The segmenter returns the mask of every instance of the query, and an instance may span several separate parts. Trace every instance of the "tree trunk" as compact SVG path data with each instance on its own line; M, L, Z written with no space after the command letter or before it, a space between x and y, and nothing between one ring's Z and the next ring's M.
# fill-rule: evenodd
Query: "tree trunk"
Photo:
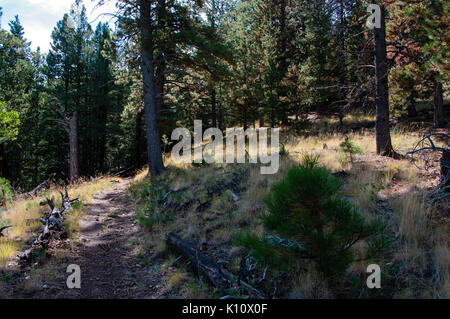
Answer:
M411 92L407 99L408 100L407 109L408 117L411 118L416 117L417 115L417 111L415 107L415 93L416 92L412 91Z
M157 115L155 93L155 84L153 62L153 56L154 42L152 38L152 34L151 19L150 15L151 11L151 5L149 0L140 0L140 20L142 65L143 83L144 105L147 142L148 159L149 165L149 174L153 175L157 175L164 171L164 167L161 150L160 143L159 133L157 125Z
M216 105L216 91L214 87L212 87L211 90L211 105L212 109L211 113L212 119L212 127L216 128L217 126L217 122Z
M384 6L381 6L380 28L374 28L375 52L376 78L376 153L385 156L394 156L395 154L392 148L389 124L388 78L388 72L386 52L385 16L385 10Z
M224 112L222 104L219 102L218 104L217 102L218 114L218 123L219 127L222 131L225 130L225 125Z
M262 108L259 108L259 113L260 111L259 118L259 127L264 127L264 113Z
M247 105L244 105L243 112L243 127L244 131L246 131L248 126L247 109Z
M136 168L141 168L141 149L142 133L141 124L142 126L142 121L143 111L141 111L137 114L136 119L136 121L135 126L136 124L135 131L135 148L134 152L135 152L134 164Z
M344 95L343 91L344 79L346 72L344 57L345 40L344 27L344 4L342 0L340 2L340 10L339 14L340 20L339 28L340 46L339 54L338 58L338 62L341 67L339 74L339 91L338 95L339 101L339 126L341 130L343 130L344 124L343 120L344 116L344 112L343 107L344 107L343 100Z
M445 124L444 108L443 103L442 84L440 81L436 80L435 79L434 98L434 127L437 128L444 128L446 123Z
M70 174L70 181L72 182L76 180L79 176L78 167L78 132L77 125L78 117L78 113L79 112L75 111L70 119L69 128L69 140L70 152L69 156Z
M109 91L108 82L106 82L103 88L103 95L105 98L105 100L100 102L99 110L99 114L100 132L101 130L100 136L98 139L98 146L99 162L98 166L101 173L104 173L106 170L106 146L107 142L106 137L106 131L108 119L108 109L109 99L106 98Z

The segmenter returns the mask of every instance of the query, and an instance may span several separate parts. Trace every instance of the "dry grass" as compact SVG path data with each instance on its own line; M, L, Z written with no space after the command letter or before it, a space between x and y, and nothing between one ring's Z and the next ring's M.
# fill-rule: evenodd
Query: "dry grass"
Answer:
M438 297L449 299L450 297L450 239L448 227L442 228L437 230L434 248L434 255L436 267L439 277L438 288L436 292Z
M381 216L389 222L388 231L394 241L390 253L382 260L362 260L353 264L348 271L347 282L342 282L342 286L352 286L350 278L358 278L356 286L348 289L347 296L358 297L364 289L367 265L374 262L378 262L391 281L396 276L403 279L396 283L397 287L383 293L397 297L419 296L428 297L448 297L450 284L448 228L438 232L429 222L430 213L424 203L421 189L429 184L429 177L406 160L399 161L375 155L375 135L371 130L347 133L348 138L362 150L362 154L356 154L350 164L339 146L346 138L341 134L318 134L314 136L281 138L288 155L281 156L279 172L273 175L262 175L257 165L244 164L228 165L206 165L196 169L189 164L174 164L166 157L167 171L157 180L144 179L146 172L141 172L130 190L136 194L165 183L168 189L174 190L187 187L186 191L176 195L178 201L197 199L201 202L211 200L208 209L200 211L196 205L176 211L172 220L166 223L153 225L151 230L152 238L148 243L152 252L164 250L164 235L171 231L192 242L205 242L216 248L209 253L229 258L229 267L235 271L239 268L239 260L236 256L242 252L232 245L234 235L245 227L260 235L266 232L257 216L264 210L263 198L270 190L274 183L284 177L288 169L299 162L302 154L320 155L320 164L335 172L345 170L347 174L341 195L352 201L366 219ZM341 292L335 290L343 287L329 287L327 280L319 275L313 267L308 266L288 274L292 280L286 283L282 297L301 298L332 298ZM244 191L238 193L240 200L236 203L225 193L214 195L209 199L204 190L226 172L232 171L238 167L245 168L248 174L241 182ZM195 281L184 277L186 268L179 273L166 274L168 293L183 297L193 297L198 295L192 283L197 282L204 286L204 281ZM393 129L392 140L396 150L405 153L413 148L420 137L419 133ZM427 280L416 277L429 267L430 257L439 274L438 283L434 285L424 284ZM202 287L200 295L211 297L212 290ZM356 245L357 258L368 248ZM175 288L180 279L183 283L181 289ZM348 118L348 122L361 119ZM137 203L142 205L143 196Z
M7 238L0 238L0 269L4 268L8 260L17 254L18 249L33 235L35 231L39 230L42 226L38 219L43 216L44 212L48 210L48 206L42 206L38 204L47 198L53 198L58 207L61 203L59 191L63 191L62 187L54 187L44 192L38 197L31 199L21 199L14 201L0 217L0 224L6 224L14 226L8 230ZM119 180L116 178L105 177L91 182L88 181L73 185L69 190L70 199L79 198L81 204L76 204L70 213L65 216L65 223L70 236L75 236L79 228L79 222L84 213L83 203L89 202L96 193L112 185L112 180Z
M293 299L329 299L334 297L332 293L327 285L327 280L320 274L310 265L306 270L294 279L293 286L291 290L288 295L288 298Z
M427 209L424 201L419 194L412 192L407 192L393 201L393 207L397 214L399 226L399 233L402 238L408 242L416 244L422 242L428 238L429 225L427 217Z

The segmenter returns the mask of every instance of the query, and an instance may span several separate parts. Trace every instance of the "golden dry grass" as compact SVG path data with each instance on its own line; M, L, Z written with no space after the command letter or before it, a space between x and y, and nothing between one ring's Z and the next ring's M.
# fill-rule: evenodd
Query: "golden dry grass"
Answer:
M238 164L229 167L246 166L249 175L242 181L245 190L239 194L240 200L236 205L226 194L216 195L211 201L210 207L203 213L191 208L177 212L173 220L166 224L152 226L152 239L148 244L154 252L164 250L164 237L167 232L174 231L184 238L200 241L207 240L221 247L227 247L229 254L233 255L236 249L231 243L235 233L244 227L249 227L254 232L262 236L266 231L257 216L264 210L263 198L270 190L274 183L284 177L288 169L299 162L303 154L320 155L320 164L335 172L344 170L347 174L341 195L352 201L366 218L373 218L381 215L389 221L388 232L395 242L389 259L375 261L387 268L401 265L397 273L405 277L406 281L400 284L400 290L390 294L396 297L420 296L427 297L448 297L450 284L449 263L448 228L444 233L437 231L429 222L430 213L423 199L423 192L419 190L429 182L428 177L407 160L395 160L375 155L375 134L371 131L349 132L347 136L363 153L355 155L351 163L345 157L339 145L346 139L341 133L326 134L324 129L324 133L306 137L280 136L288 154L281 157L279 171L272 175L261 175L258 165ZM169 190L198 184L207 185L216 179L227 169L227 165L207 165L196 169L190 164L174 164L170 158L166 158L167 170L157 183L167 183ZM319 276L313 267L306 267L300 274L294 272L291 277L296 279L289 284L290 288L284 297L301 298L331 298L335 296L333 288L328 287L327 280ZM405 153L413 148L421 137L420 133L401 130L392 130L392 141L397 151ZM434 265L439 270L439 282L437 286L416 286L411 282L423 280L414 277L414 271L422 272L428 265L427 255L431 252ZM374 261L362 260L353 264L348 271L348 278L365 278L367 265ZM141 172L131 189L138 192L146 182L149 188L151 181L144 179L146 172ZM176 292L178 296L191 297L192 291L189 283L184 288ZM187 198L201 198L202 194L189 189L182 194ZM368 249L356 245L357 258L362 257L358 254ZM232 258L230 267L234 269L238 267L239 261ZM358 119L349 118L348 121L357 121ZM357 297L362 290L355 291Z
M58 207L61 203L59 191L63 191L62 187L54 187L44 192L38 197L31 199L19 199L13 202L7 209L5 213L0 216L0 224L6 224L14 226L8 230L7 237L0 238L0 269L4 268L8 260L15 256L23 243L28 240L32 234L43 226L38 220L48 210L48 206L41 206L39 203L45 200L45 198L53 198ZM81 182L70 187L69 192L70 199L79 198L81 204L76 204L69 214L66 215L64 220L70 236L75 236L79 228L79 222L84 213L83 204L89 202L96 193L107 187L111 186L113 180L121 180L117 178L105 177L93 181Z

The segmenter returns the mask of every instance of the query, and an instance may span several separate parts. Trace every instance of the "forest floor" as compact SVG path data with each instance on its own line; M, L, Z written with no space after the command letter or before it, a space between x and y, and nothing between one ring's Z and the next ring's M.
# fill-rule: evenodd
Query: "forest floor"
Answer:
M104 190L95 197L87 206L87 213L81 221L78 253L74 255L72 263L80 266L82 278L81 289L66 290L62 297L95 298L148 298L154 295L158 280L153 276L148 276L148 272L139 265L136 261L135 245L138 237L142 237L141 231L137 224L133 208L130 204L127 193L130 180L125 180L109 188Z
M21 269L12 261L16 251L28 248L29 242L43 226L36 224L27 238L24 233L17 234L25 218L42 216L44 208L39 208L39 201L52 194L43 194L41 198L15 203L16 218L14 213L6 220L14 226L0 242L0 298L219 298L228 294L240 298L248 298L248 292L241 288L218 289L211 286L203 276L195 275L188 260L168 249L165 240L168 233L173 232L196 247L232 273L274 298L450 298L449 222L450 213L446 205L427 207L424 197L439 184L439 154L428 158L429 169L420 169L406 159L396 160L375 155L375 132L364 127L344 135L330 132L336 121L324 122L318 118L313 131L302 126L297 127L302 132L283 132L284 152L281 156L279 173L272 175L261 175L259 165L175 165L166 159L167 171L156 178L147 178L146 169L133 178L123 179L110 177L73 186L69 191L70 198L81 197L81 205L65 217L70 235L50 257ZM267 268L257 262L234 240L241 231L252 231L262 235L270 235L257 217L264 211L263 198L291 167L296 166L304 154L320 155L320 164L342 178L344 185L340 193L351 201L365 218L382 217L388 224L387 232L392 243L386 253L375 261L383 271L383 285L381 290L371 291L366 290L367 266L372 260L353 263L342 280L337 283L332 282L318 273L310 261L301 261L288 271L282 271L272 267ZM395 149L404 154L413 148L424 134L429 132L428 127L414 128L396 126L392 131L392 139ZM81 270L81 289L67 289L67 266L71 264L79 265ZM350 157L342 151L340 144L348 137L361 151ZM349 116L346 124L366 122L372 119ZM365 246L355 246L357 256L364 256ZM9 260L3 251L11 250ZM3 269L2 259L7 261Z
M137 220L147 231L148 238L138 252L143 266L158 273L161 279L161 293L168 298L218 298L231 295L237 298L249 298L249 292L241 288L220 289L212 287L204 277L195 275L188 260L167 249L165 240L168 233L173 232L243 280L274 298L446 298L450 295L449 212L444 203L427 207L426 196L440 183L439 154L430 155L427 161L428 169L420 159L413 164L409 158L398 160L376 155L374 130L372 130L373 117L352 115L345 118L345 125L353 129L344 135L334 130L338 123L335 118L323 120L318 116L313 125L299 122L295 128L280 134L283 147L278 174L261 175L258 165L243 164L235 165L176 165L167 159L167 172L154 179L145 179L145 171L130 184L131 197L136 203ZM277 181L283 178L291 167L296 166L306 153L319 156L320 164L342 179L343 185L339 195L353 203L365 219L381 218L387 225L386 232L390 247L375 259L365 259L365 244L357 244L354 249L358 260L350 266L345 276L338 281L329 280L316 271L314 263L303 259L288 270L281 270L258 262L235 241L240 233L253 232L260 236L271 236L258 217L264 210L263 198ZM427 121L418 126L397 124L392 130L392 141L395 149L403 155L412 150L419 140L432 129ZM382 289L366 289L367 266L372 263L380 264L383 274ZM350 156L342 151L341 143L347 139L356 146L358 153Z
M90 299L127 298L151 298L157 295L158 281L156 274L149 276L147 270L137 263L135 250L143 236L142 229L137 224L134 209L129 200L128 189L131 180L124 179L101 191L93 196L92 200L85 204L83 217L79 221L79 227L76 238L61 246L58 254L44 263L21 269L13 261L9 265L9 272L3 273L2 282L12 289L7 292L5 288L0 290L4 295L0 297L17 298L86 298ZM65 271L70 264L80 265L81 275L81 289L68 289L66 283L66 279L69 274Z

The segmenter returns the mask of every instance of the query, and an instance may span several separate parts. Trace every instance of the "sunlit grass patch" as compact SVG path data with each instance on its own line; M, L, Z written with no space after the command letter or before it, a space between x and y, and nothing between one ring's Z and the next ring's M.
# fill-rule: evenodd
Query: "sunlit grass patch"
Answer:
M54 200L56 206L61 206L61 199L59 191L65 191L62 187L56 186L44 192L39 196L31 199L23 198L15 200L0 217L0 224L5 224L13 226L8 231L8 238L5 244L2 238L0 244L2 248L1 260L6 260L14 256L21 247L33 234L33 232L40 230L43 227L39 220L49 208L45 201L46 197ZM83 203L89 202L96 193L112 185L114 181L120 181L120 178L105 177L92 181L81 182L73 185L67 190L71 199L79 198L79 202L73 204L73 209L64 215L64 222L71 237L73 237L79 229L79 223L84 213L84 208ZM4 267L1 262L0 263L0 268ZM44 202L43 206L40 202Z
M169 289L169 290L178 288L186 281L188 276L187 275L185 272L179 271L175 271L174 273L169 276L167 283L167 289Z
M141 172L130 189L137 203L138 213L141 208L153 214L173 204L176 209L162 212L172 217L168 221L154 223L150 233L152 238L148 244L152 252L166 250L164 239L167 233L174 232L191 243L208 243L215 251L204 251L219 259L216 255L220 250L220 258L230 253L228 269L238 273L243 252L235 253L234 238L241 229L250 229L259 236L266 236L268 232L257 217L266 210L262 200L274 183L283 178L291 167L298 166L302 155L319 156L319 165L326 167L343 181L344 187L339 195L352 202L364 218L370 220L381 218L385 221L390 250L384 255L367 258L368 244L355 245L355 261L347 271L345 280L338 287L308 268L308 262L297 269L290 269L287 275L298 280L290 282L279 296L297 298L330 298L342 295L365 298L370 296L369 292L361 293L368 263L379 263L392 282L392 275L407 278L399 284L401 292L383 291L384 296L417 296L419 289L422 296L447 295L449 278L445 274L447 245L444 240L433 240L435 233L426 220L429 215L419 192L419 182L424 183L423 174L408 160L397 160L375 155L375 132L365 129L343 133L324 131L305 136L281 136L280 145L284 145L278 172L272 175L262 175L258 165L249 164L209 165L194 166L190 164L172 164L170 157L166 158L167 170L156 178L146 178L146 172ZM190 270L182 268L178 270L187 276L181 285L177 285L179 275L171 271L164 274L166 282L174 295L195 298L196 293L190 288L191 283L206 284L190 274ZM434 290L421 288L410 283L418 279L410 274L423 272L428 266L430 251L441 274L439 287ZM240 200L234 202L226 192L207 192L221 183L223 176L240 169L246 170L247 174L240 182L242 189L236 192ZM419 134L398 129L392 132L394 146L404 153L413 149ZM342 152L342 145L346 140L352 142L352 149L359 150L351 155L351 159ZM207 284L201 294L210 297L215 294ZM165 197L168 191L182 190ZM186 207L181 203L189 203ZM156 187L161 189L158 194ZM368 116L367 121L373 120ZM174 279L175 285L170 284Z
M6 263L16 254L18 248L18 244L14 241L6 238L1 238L0 241L0 269L5 267Z

